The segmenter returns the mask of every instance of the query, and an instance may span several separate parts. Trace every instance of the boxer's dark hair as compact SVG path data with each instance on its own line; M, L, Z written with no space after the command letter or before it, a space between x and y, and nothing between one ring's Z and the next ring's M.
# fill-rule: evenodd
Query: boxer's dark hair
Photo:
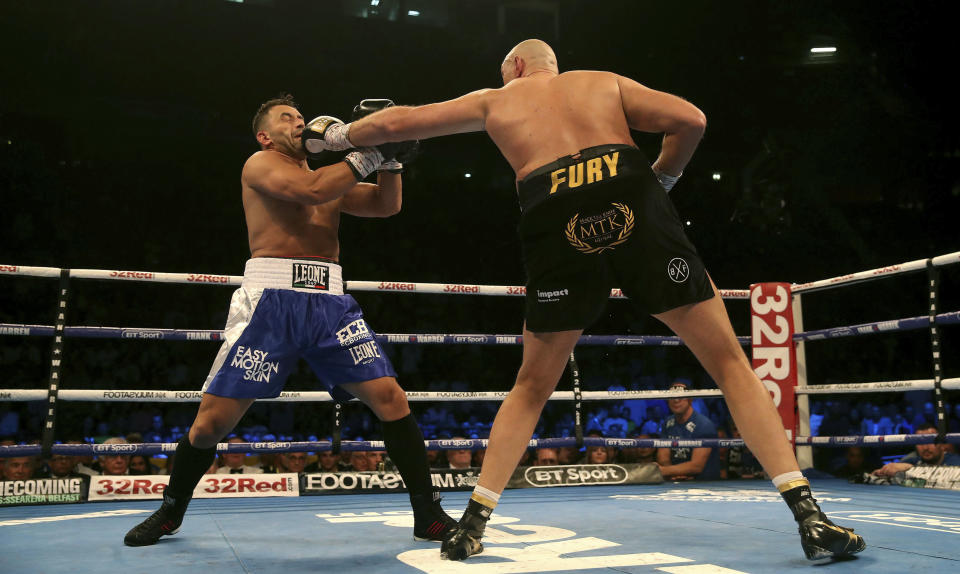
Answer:
M298 107L292 95L288 93L283 93L274 98L268 100L261 104L253 119L252 126L253 133L255 137L258 132L264 119L272 107L279 105L284 105L296 108Z

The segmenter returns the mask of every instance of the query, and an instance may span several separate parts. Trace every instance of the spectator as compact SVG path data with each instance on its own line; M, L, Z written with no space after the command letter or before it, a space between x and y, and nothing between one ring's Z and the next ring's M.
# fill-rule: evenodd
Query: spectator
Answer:
M276 473L302 473L306 466L307 453L303 452L283 452L275 459L277 464ZM365 457L368 454L361 452Z
M819 436L845 436L851 434L852 424L848 415L845 411L845 403L838 401L829 403L829 409L822 422L819 428Z
M159 474L153 466L148 456L141 454L135 454L130 457L128 466L130 475L154 475Z
M709 447L697 448L682 447L678 448L658 448L657 459L663 477L678 480L687 480L695 478L706 480L714 480L719 478L719 466L715 450ZM663 424L663 437L673 439L717 438L716 428L709 418L694 411L690 398L673 398L668 400L668 407L672 414ZM689 385L683 381L674 381L669 390L689 390Z
M876 476L891 477L898 473L907 471L915 466L960 466L960 455L946 452L945 444L919 444L915 446L916 452L905 455L897 462L888 463L871 473ZM916 434L927 434L934 435L938 434L935 426L926 422L917 429Z
M568 465L575 464L579 458L579 450L575 447L572 446L568 447L562 447L558 449L557 458L558 456L558 464L563 465Z
M656 455L657 449L653 447L627 447L621 449L618 458L619 462L626 463L656 463ZM650 439L655 437L648 434L639 434L635 433L631 438L642 439Z
M586 464L603 464L609 461L609 456L607 448L603 446L589 446L586 450Z
M368 465L371 471L380 471L384 470L386 457L385 451L367 451Z
M646 419L640 427L639 433L651 435L660 434L660 418L658 409L654 406L649 406L646 410Z
M69 478L83 476L77 470L77 460L72 456L55 454L50 457L47 462L47 470L43 473L42 478Z
M551 448L539 448L536 452L536 457L535 466L554 466L558 465L558 454L557 449Z
M350 451L350 457L349 470L359 472L364 472L374 470L374 469L370 467L370 459L364 451Z
M470 468L472 456L472 453L470 449L456 449L446 451L449 468L460 469ZM454 440L465 440L464 437L454 437Z
M834 470L832 474L838 477L847 479L855 476L859 476L869 471L870 466L867 459L868 451L858 446L851 446L846 449L844 455L844 465Z
M36 462L34 456L27 456L23 457L11 457L4 459L4 463L2 469L2 479L11 481L16 480L27 480L33 477Z
M223 452L219 454L221 465L215 473L222 474L259 474L263 473L263 469L258 466L246 464L248 457L248 453L236 452ZM246 442L243 438L236 436L232 436L225 441L229 444L236 444Z
M761 478L765 475L762 466L745 445L740 445L717 450L721 462L720 479L736 479L741 478L746 479ZM731 437L737 439L742 438L738 428L731 417L728 422Z
M880 407L876 405L872 405L869 409L869 414L861 421L860 434L865 436L884 435L893 434L893 421L887 416L883 414Z
M609 415L602 422L601 430L606 437L625 437L628 430L630 430L628 420L624 414L622 407L614 406L609 409Z
M101 470L100 474L114 476L125 475L129 474L129 467L130 455L105 453L98 456L97 459L100 464ZM129 444L124 437L111 437L103 442L104 445L117 444Z
M486 451L486 449L478 449L473 451L472 456L471 465L476 468L480 468L482 466Z
M305 472L311 473L322 472L328 473L341 471L340 463L340 456L330 451L322 451L318 453L318 460L305 467Z

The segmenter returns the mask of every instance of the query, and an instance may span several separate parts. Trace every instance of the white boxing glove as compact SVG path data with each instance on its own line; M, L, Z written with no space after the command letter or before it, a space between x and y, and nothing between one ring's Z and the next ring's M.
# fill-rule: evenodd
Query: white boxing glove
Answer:
M354 147L349 140L349 124L345 125L340 119L330 116L320 116L307 123L301 134L301 138L304 148L311 159L315 159L315 155L325 151L341 151Z
M362 181L371 173L379 168L384 162L383 154L376 147L360 148L347 154L344 159L353 172L358 181Z

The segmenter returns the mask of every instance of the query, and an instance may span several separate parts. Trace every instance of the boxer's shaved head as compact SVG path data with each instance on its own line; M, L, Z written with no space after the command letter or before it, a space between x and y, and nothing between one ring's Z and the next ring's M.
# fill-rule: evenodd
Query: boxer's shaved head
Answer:
M501 66L501 74L505 84L514 79L526 76L538 71L558 73L558 66L556 56L553 50L547 43L537 39L529 39L521 42L512 48L505 58Z

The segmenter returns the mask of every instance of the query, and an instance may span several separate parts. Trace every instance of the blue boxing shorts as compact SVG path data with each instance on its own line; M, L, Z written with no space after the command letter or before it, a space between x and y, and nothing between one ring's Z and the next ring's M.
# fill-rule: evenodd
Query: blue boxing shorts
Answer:
M396 373L375 338L375 333L367 326L359 306L352 296L343 294L342 272L339 265L325 260L273 258L255 258L247 261L241 286L233 295L224 332L225 338L202 389L204 393L233 398L274 398L281 394L287 378L295 368L299 359L303 358L336 400L348 400L352 396L337 385L362 382L382 377L396 377Z

